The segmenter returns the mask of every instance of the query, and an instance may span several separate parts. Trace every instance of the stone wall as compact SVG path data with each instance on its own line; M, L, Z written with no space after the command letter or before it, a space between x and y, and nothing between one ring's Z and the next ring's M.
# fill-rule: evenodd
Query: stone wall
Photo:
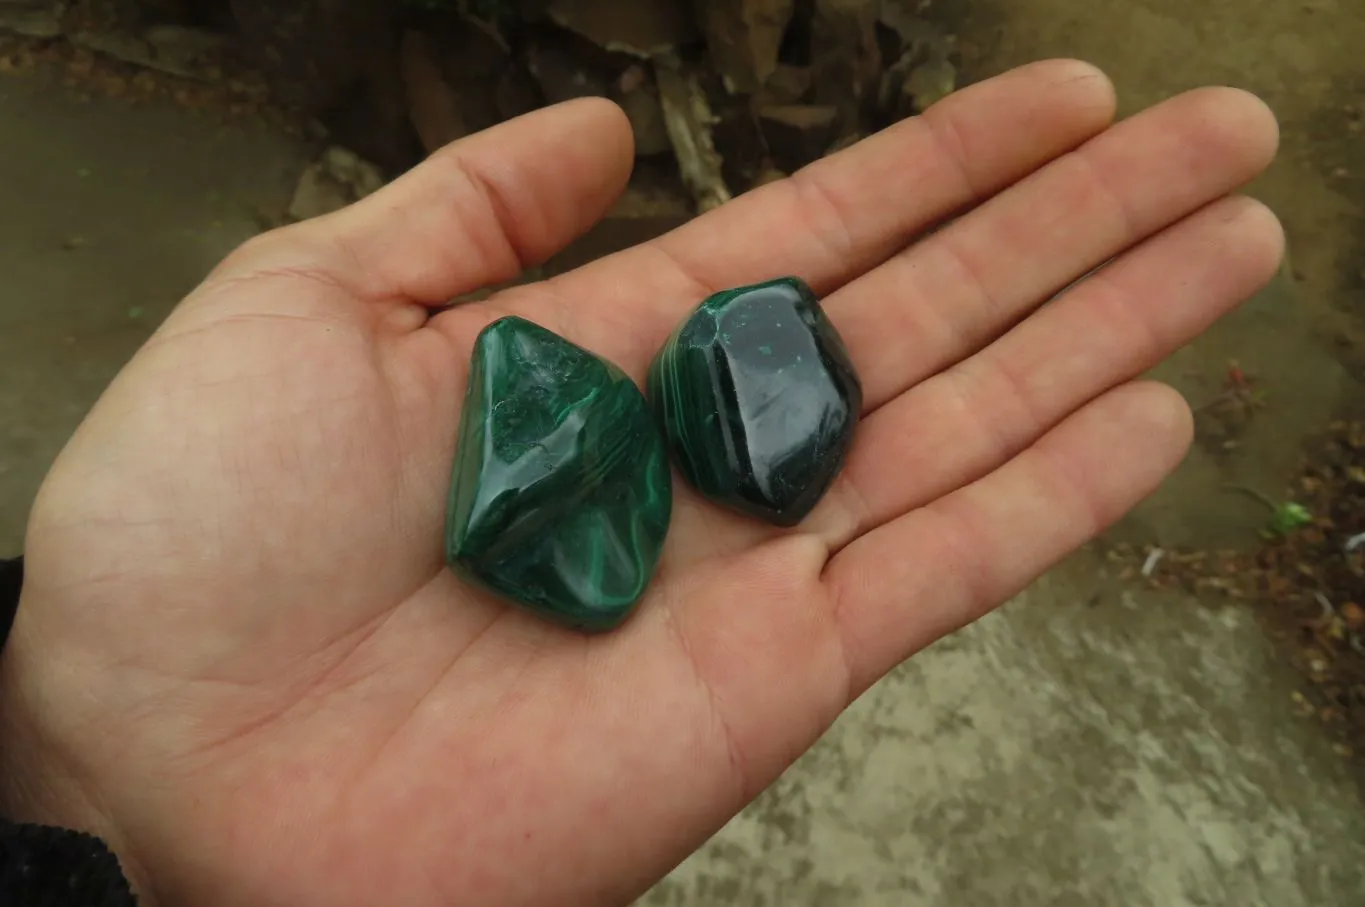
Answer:
M323 128L332 144L341 144L393 174L452 140L543 105L586 94L611 98L624 108L634 126L639 157L672 162L695 208L705 209L799 167L860 136L923 109L956 87L955 44L934 23L931 0L676 0L406 0L81 0L0 0L0 28L39 41L71 41L138 66L157 68L191 79L215 78L244 66L263 76L276 99Z

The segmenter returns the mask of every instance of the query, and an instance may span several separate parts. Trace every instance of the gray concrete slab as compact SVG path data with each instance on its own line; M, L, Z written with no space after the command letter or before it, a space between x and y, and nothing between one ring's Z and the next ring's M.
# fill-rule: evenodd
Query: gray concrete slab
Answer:
M1250 612L1136 591L1104 576L1096 559L1081 553L1001 611L917 656L864 696L812 752L644 900L649 905L741 904L756 907L1017 907L1022 904L1085 907L1286 907L1365 904L1365 807L1344 763L1291 699L1293 685Z

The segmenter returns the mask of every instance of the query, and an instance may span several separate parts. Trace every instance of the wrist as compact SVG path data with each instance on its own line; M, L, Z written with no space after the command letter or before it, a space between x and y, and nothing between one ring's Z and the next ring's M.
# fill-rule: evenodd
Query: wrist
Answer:
M154 905L145 870L109 811L102 808L97 795L83 779L74 762L68 758L51 727L38 718L44 715L51 716L56 712L40 693L40 682L27 667L28 657L20 630L0 650L0 818L13 823L79 832L97 837L117 858L123 875L139 898L139 906Z

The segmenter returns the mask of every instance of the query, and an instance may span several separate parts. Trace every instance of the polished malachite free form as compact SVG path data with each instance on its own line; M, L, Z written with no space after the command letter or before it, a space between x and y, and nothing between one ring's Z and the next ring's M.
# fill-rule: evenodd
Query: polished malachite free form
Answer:
M676 464L686 480L709 500L783 527L798 524L825 494L845 461L862 405L862 387L844 344L808 285L795 277L725 291L709 297L675 330L652 363L648 379L648 396Z
M449 495L446 534L446 563L461 577L563 625L586 631L606 631L623 623L643 595L656 569L672 513L671 481L666 450L642 392L618 367L544 328L517 317L505 317L485 328L475 343Z

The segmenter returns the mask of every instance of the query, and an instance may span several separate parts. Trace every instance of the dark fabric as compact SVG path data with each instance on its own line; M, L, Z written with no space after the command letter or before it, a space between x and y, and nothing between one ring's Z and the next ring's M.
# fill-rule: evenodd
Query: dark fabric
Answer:
M8 637L17 610L23 579L24 566L22 557L18 558L0 560L0 649Z
M0 905L7 907L133 907L136 901L121 871L117 858L97 838L77 832L30 825L9 825L0 823Z

